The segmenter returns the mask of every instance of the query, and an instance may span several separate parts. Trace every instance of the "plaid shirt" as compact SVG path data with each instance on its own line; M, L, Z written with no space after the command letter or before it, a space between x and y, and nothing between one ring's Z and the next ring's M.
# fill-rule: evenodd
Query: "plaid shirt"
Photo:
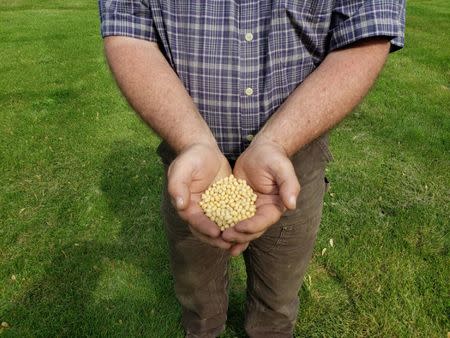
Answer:
M230 159L235 159L248 145L252 138L282 103L307 76L318 66L328 53L365 38L380 36L391 38L391 51L402 48L404 40L405 0L251 0L247 1L191 0L99 0L102 37L115 35L126 36L156 42L184 84L213 133L223 153Z

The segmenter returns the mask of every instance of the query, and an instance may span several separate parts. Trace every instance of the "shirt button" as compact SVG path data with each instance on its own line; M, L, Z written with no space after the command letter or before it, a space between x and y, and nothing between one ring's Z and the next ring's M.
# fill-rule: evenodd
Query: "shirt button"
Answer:
M245 89L245 93L247 96L251 96L253 93L253 89L250 87L249 87Z
M249 32L245 34L245 40L249 42L253 40L253 34Z
M246 135L245 138L248 142L251 142L253 140L254 136L255 135L250 134L248 135Z

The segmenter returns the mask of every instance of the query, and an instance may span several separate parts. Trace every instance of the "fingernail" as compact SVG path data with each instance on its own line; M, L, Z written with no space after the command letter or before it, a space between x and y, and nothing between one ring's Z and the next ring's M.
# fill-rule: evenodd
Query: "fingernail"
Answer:
M176 205L177 209L182 209L184 204L183 198L181 197L177 197L176 200Z
M289 199L289 203L293 210L294 209L296 208L296 198L295 196L291 196Z

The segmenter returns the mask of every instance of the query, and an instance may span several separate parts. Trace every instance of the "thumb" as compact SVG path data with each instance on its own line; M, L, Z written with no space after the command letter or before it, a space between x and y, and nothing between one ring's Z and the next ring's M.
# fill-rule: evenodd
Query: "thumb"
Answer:
M194 168L190 163L185 161L181 158L179 159L175 159L170 166L168 172L168 192L172 199L172 203L177 210L182 210L186 209L189 205L190 201L190 189Z
M285 207L292 210L296 209L296 203L298 195L300 191L300 185L298 180L293 166L291 162L287 157L281 161L277 167L277 170L274 170L275 175L274 175L279 191L280 196Z

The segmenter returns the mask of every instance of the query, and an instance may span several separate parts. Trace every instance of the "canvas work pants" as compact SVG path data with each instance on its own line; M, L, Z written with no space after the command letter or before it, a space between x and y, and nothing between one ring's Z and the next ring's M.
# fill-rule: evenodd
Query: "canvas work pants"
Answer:
M259 238L251 242L247 250L243 252L247 274L247 294L245 320L245 330L250 337L292 337L299 306L298 294L307 267L311 257L322 214L323 202L326 185L324 174L326 164L331 158L327 144L327 137L324 136L307 145L291 158L301 186L296 210L287 212ZM230 257L227 251L213 247L198 240L190 231L187 225L179 216L170 202L166 182L163 194L162 211L168 239L172 273L174 277L176 296L182 307L182 324L185 329L187 337L216 337L224 330L227 317L228 299L228 266ZM157 149L167 171L168 166L175 156L164 143Z

